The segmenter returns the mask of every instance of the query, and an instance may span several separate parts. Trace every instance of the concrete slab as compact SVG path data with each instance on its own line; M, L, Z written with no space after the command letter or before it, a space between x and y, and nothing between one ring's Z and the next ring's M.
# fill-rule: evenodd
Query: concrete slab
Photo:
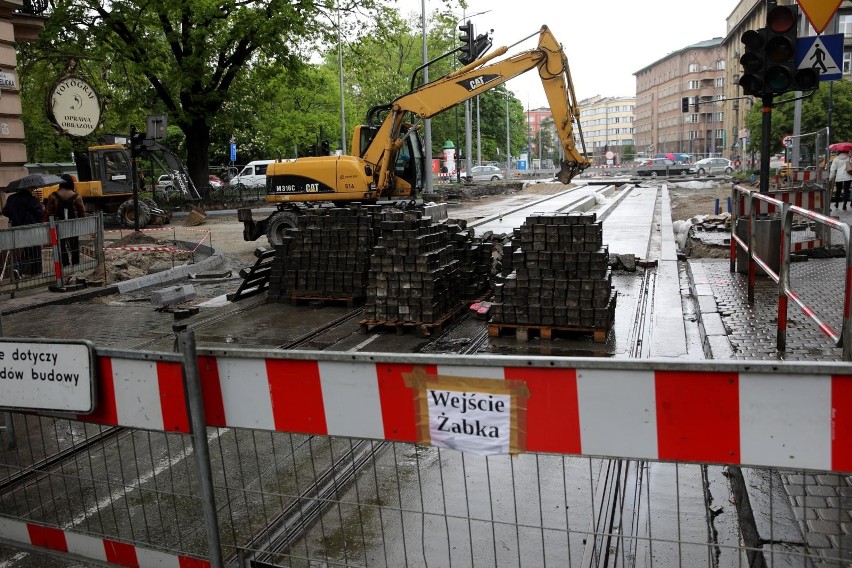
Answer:
M651 231L659 188L655 187L633 187L627 195L621 201L622 206L616 208L604 219L603 229L604 241L609 247L610 254L633 254L638 258L647 259Z

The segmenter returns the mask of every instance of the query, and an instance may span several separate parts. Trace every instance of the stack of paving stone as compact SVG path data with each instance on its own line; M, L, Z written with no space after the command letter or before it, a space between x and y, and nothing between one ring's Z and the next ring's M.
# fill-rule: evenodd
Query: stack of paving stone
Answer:
M608 249L603 244L602 227L595 214L555 213L528 217L523 226L516 230L513 240L512 264L514 271L495 285L495 296L491 314L493 324L544 326L582 330L609 330L614 320L616 297L612 290L612 278L608 262Z
M467 229L465 220L455 220L449 219L447 225L453 249L453 254L458 263L459 270L456 286L457 293L462 301L474 301L482 298L490 286L492 247L491 235L490 231L476 238L473 228Z
M372 252L365 307L365 319L371 323L384 323L407 322L428 324L437 322L458 307L459 301L456 284L458 277L458 262L454 257L447 223L436 223L419 211L386 210L379 225L379 237Z
M373 212L368 208L348 207L344 208L320 208L309 210L298 219L298 227L287 231L283 244L276 247L276 261L271 276L268 296L274 300L288 302L298 298L321 299L340 299L359 300L365 296L369 267L369 252L373 242L372 225Z

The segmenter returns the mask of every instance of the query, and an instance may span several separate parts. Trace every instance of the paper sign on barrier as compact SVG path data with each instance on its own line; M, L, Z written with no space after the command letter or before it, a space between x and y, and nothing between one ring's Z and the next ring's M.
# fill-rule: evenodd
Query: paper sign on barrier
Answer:
M416 416L419 442L426 444L479 455L495 455L521 452L524 448L525 442L526 401L530 395L527 386L524 382L435 375L428 375L419 367L409 374L403 375L406 385L415 391Z

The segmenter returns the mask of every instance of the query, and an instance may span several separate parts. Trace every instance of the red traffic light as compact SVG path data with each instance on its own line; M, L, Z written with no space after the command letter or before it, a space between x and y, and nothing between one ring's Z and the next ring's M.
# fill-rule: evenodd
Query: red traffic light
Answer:
M778 5L771 9L767 16L767 26L773 33L780 34L786 33L795 27L797 20L797 15L789 6Z

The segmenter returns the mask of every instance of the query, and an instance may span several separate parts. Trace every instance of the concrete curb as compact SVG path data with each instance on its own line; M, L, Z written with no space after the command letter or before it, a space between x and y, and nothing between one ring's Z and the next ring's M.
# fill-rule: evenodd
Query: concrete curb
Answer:
M22 302L22 305L10 307L0 310L0 316L15 314L44 306L68 304L110 295L126 293L153 286L166 284L187 278L191 274L215 270L222 267L225 263L225 256L221 251L213 249L210 256L197 263L179 266L169 270L136 278L97 288L85 288L79 291L67 292L49 292L45 289L27 297L31 302ZM3 302L8 306L9 301Z

